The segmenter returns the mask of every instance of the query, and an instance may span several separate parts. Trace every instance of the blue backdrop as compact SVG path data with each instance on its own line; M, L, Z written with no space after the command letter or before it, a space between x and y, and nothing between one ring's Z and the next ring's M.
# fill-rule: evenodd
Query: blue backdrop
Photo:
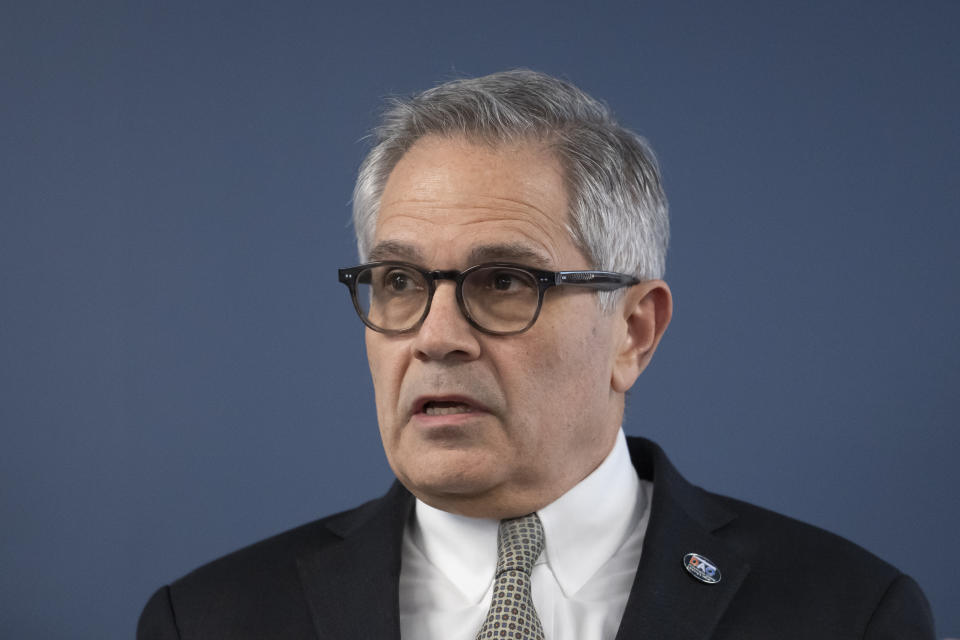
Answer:
M656 438L691 480L847 535L917 578L932 601L940 635L960 635L960 588L953 561L960 524L957 471L960 392L959 209L960 4L951 0L919 2L502 2L482 2L9 2L0 21L0 491L0 636L14 638L126 638L151 591L205 561L281 530L383 493L391 479L379 442L359 323L334 270L357 262L348 217L353 178L383 95L412 92L449 78L525 66L564 76L609 103L624 123L648 137L660 156L672 205L673 238L667 275L676 297L676 317L654 361L629 398L626 430Z

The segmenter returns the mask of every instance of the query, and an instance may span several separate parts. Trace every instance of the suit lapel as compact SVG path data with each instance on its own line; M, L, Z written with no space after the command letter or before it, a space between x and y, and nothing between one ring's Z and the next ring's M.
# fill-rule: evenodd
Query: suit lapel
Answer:
M406 520L413 503L411 495L396 482L384 497L327 523L327 527L340 539L319 549L303 555L298 559L298 570L319 639L327 640L370 639L400 640L398 586L400 571L402 536Z
M646 440L631 438L629 443L634 464L641 478L653 480L654 484L650 523L645 537L641 559L616 640L669 637L673 640L702 640L709 637L749 571L749 567L726 542L711 534L737 517L705 493L686 482L673 467L660 448ZM706 584L695 579L684 569L683 560L687 553L696 553L707 558L720 569L721 581L715 584Z

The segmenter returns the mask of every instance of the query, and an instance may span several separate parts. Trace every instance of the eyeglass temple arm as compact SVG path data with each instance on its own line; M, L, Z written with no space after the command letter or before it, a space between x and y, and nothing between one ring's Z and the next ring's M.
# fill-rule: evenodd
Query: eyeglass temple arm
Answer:
M638 284L640 280L632 276L613 272L597 271L562 271L556 273L555 285L578 286L607 291L614 290L627 286Z

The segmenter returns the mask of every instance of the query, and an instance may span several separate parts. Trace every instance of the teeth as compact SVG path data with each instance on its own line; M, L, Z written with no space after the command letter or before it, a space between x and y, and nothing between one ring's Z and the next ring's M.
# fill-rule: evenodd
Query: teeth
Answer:
M459 404L457 405L441 407L432 405L429 405L424 408L425 415L440 416L456 414L469 413L473 411L472 407L465 405Z

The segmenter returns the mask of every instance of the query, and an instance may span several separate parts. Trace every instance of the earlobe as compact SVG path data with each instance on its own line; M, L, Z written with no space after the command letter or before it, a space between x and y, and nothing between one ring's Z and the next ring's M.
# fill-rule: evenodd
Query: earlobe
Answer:
M652 280L641 283L630 289L624 297L622 311L623 316L621 338L615 358L611 378L611 386L614 391L624 393L630 388L649 363L672 317L672 294L666 283L661 280Z

